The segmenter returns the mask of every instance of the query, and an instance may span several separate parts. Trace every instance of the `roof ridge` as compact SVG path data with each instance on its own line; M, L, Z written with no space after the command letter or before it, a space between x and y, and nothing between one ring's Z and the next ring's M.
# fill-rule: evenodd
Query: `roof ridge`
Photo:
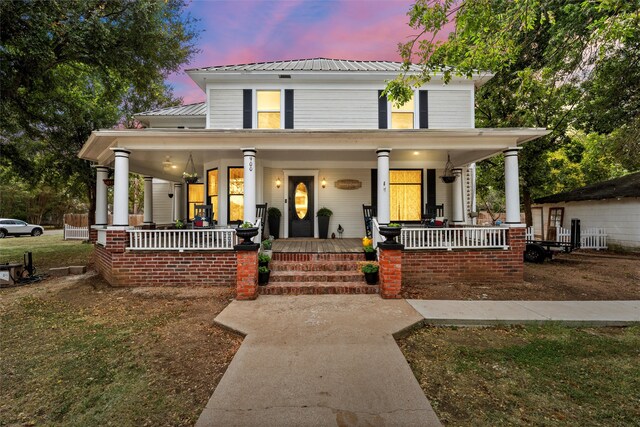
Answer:
M314 57L310 58L295 58L278 60L260 61L244 63L226 64L216 65L185 69L185 71L191 71L215 68L234 67L242 67L260 65L290 62L322 60L331 61L338 61L362 63L380 63L403 64L405 63L402 61L394 61L378 59L379 60L350 59L321 57L320 57ZM412 63L409 65L418 65Z

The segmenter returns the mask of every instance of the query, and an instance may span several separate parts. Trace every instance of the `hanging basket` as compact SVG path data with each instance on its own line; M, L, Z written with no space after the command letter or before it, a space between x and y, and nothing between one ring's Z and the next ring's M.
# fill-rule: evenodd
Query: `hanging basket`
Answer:
M114 180L113 178L106 178L102 180L106 186L111 187L113 186L115 181Z
M444 175L439 177L441 179L443 183L448 184L454 183L456 179L456 175L453 174L453 166L448 153L448 160L445 166Z
M185 167L183 174L183 180L188 184L192 184L197 182L199 178L195 168L194 162L192 157L192 153L190 153L189 158Z

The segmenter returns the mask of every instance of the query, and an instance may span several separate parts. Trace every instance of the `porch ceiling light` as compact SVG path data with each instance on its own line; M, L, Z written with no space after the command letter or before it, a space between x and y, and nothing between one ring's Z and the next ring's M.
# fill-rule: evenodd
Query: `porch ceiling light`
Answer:
M165 160L162 162L163 168L164 171L168 171L173 168L176 168L176 166L172 163L171 158L170 156L166 156Z
M280 188L281 184L280 178L278 177L277 177L275 182L276 186L276 188Z

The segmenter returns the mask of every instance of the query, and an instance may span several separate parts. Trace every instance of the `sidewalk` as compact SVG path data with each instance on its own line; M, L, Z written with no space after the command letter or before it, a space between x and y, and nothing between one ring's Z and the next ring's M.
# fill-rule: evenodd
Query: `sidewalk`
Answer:
M262 296L254 301L234 301L216 318L216 322L247 335L200 417L196 426L349 426L353 425L420 426L440 426L437 418L394 339L392 334L421 322L421 317L405 300L383 300L377 295L285 296Z
M532 324L551 321L570 326L622 326L634 324L640 324L640 301L470 301L448 300L406 300L410 305L425 318L425 323L435 325L485 325L508 324Z

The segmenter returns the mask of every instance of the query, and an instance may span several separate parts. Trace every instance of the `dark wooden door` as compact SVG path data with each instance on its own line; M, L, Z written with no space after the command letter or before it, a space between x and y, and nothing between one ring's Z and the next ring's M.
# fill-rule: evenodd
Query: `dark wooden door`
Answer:
M314 237L314 207L313 203L314 197L313 193L314 177L308 176L293 176L289 178L289 192L288 196L289 204L289 237Z

